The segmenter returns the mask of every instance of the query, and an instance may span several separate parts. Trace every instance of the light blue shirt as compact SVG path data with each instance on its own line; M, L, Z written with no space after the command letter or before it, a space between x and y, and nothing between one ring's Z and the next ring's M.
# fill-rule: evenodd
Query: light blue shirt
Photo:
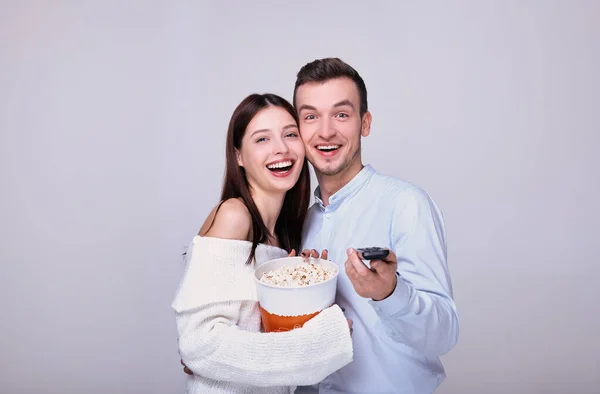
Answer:
M316 201L309 211L303 235L303 249L329 250L329 258L340 266L336 303L345 309L346 316L353 320L354 361L326 378L318 386L318 393L397 393L423 394L432 393L445 378L444 369L438 357L449 351L457 342L459 328L458 317L453 299L451 281L446 261L446 237L443 217L438 207L426 192L405 181L378 173L368 164L346 185L330 197L328 207L321 202L319 188L315 192ZM393 293L386 299L377 302L358 296L344 270L347 248L370 247L374 246L391 248L398 257L398 284ZM299 387L295 393L317 392L315 387Z

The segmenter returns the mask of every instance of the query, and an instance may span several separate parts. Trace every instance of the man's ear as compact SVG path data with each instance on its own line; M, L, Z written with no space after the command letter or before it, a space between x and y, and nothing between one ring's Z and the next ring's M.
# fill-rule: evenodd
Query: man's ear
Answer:
M238 149L235 149L235 153L238 165L241 167L243 167L243 164L240 153Z
M372 114L368 111L363 115L361 125L361 136L363 137L367 137L370 133L372 118Z

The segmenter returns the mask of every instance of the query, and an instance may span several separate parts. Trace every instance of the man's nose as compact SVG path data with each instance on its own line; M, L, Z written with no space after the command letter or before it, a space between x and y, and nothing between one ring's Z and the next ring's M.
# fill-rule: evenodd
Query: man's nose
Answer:
M318 134L321 138L326 139L326 140L332 138L336 133L336 131L332 122L330 119L322 119Z

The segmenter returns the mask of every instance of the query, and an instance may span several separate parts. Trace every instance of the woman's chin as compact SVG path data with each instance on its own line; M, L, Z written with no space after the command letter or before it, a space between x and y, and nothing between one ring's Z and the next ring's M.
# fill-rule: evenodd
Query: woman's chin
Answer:
M279 192L284 193L292 189L296 183L298 179L299 178L293 175L290 175L289 177L277 179L272 181L271 184L271 189L275 192Z
M295 184L295 182L291 182L286 185L287 184L281 184L273 185L273 190L277 192L285 193L292 189Z

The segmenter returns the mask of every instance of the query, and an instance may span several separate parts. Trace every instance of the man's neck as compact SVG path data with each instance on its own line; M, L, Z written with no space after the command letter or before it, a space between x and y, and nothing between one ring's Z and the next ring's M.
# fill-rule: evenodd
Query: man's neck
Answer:
M332 175L328 175L315 171L319 186L321 196L320 197L324 205L328 206L330 197L341 189L353 179L364 167L364 166L360 161L355 164L350 166L338 174Z
M273 236L275 236L274 231L276 223L281 211L285 197L285 193L267 193L261 190L252 189L251 194L260 214L264 224Z

